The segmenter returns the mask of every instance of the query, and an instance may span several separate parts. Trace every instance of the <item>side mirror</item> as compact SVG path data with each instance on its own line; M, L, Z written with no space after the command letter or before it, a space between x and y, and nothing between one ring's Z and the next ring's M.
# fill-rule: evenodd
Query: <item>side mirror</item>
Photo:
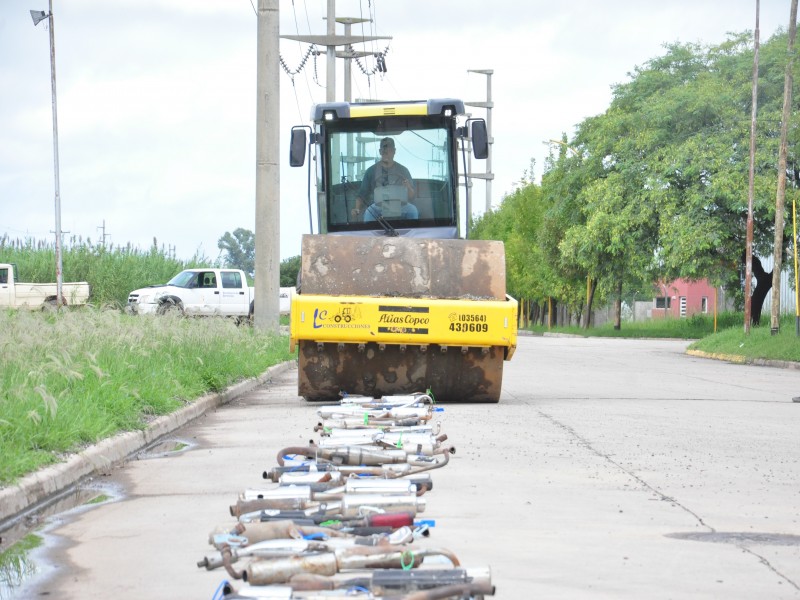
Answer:
M488 135L485 121L482 119L471 121L471 136L473 153L476 159L486 159L488 156Z
M290 167L299 167L304 165L307 143L307 134L305 126L298 126L291 129L290 152Z

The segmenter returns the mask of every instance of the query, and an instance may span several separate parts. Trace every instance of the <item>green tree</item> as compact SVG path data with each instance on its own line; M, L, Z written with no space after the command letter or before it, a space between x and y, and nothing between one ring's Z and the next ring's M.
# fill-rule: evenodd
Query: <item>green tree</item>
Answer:
M280 264L280 287L292 287L296 285L301 263L301 257L299 255L282 260Z
M544 259L537 240L542 221L544 209L541 194L541 187L532 182L533 163L530 172L523 176L520 187L510 194L504 197L499 207L486 213L474 221L471 228L471 239L492 239L505 241L507 288L509 294L520 300L533 301L535 306L534 313L552 294L553 275Z
M218 240L218 247L224 254L224 264L228 267L241 269L252 278L255 271L255 236L252 231L242 228L236 228L233 233L227 232Z
M683 277L690 280L707 277L713 281L724 282L741 297L740 274L743 270L747 210L753 52L751 36L744 34L732 37L722 45L705 48L694 45L669 47L667 55L650 63L627 88L618 90L618 97L630 99L639 106L640 122L648 131L647 142L639 147L650 177L649 184L642 192L659 209L659 255L667 278ZM777 145L783 91L779 83L785 58L781 55L786 36L775 36L762 46L759 76L759 108L756 147L754 217L754 249L759 255L769 254L772 246L774 222L773 218L776 181ZM759 275L757 290L753 295L753 321L757 324L762 303L772 279L754 264L753 272ZM656 93L642 89L637 83L655 78L662 84Z
M549 261L558 266L565 281L589 274L600 292L621 296L623 286L640 286L644 279L707 278L740 291L747 201L751 88L753 55L751 34L732 35L720 45L667 44L665 54L635 69L629 82L615 86L611 106L602 114L583 121L569 147L577 149L572 157L561 151L558 161L551 160L541 182L548 208L540 238ZM756 162L755 251L769 255L772 243L778 136L783 90L786 36L780 33L761 46L759 93L759 120ZM759 285L772 285L768 277L759 277Z
M548 157L542 179L543 218L537 241L545 262L549 265L552 275L551 295L558 297L563 304L572 307L571 312L578 316L584 314L584 323L588 325L592 299L597 288L597 278L588 271L585 261L580 260L578 253L565 253L563 244L568 231L572 230L573 234L586 224L586 214L582 192L592 181L592 164L586 162L586 148L577 147L577 141L570 145L564 136L558 148L558 155ZM589 302L587 307L587 278L590 284Z

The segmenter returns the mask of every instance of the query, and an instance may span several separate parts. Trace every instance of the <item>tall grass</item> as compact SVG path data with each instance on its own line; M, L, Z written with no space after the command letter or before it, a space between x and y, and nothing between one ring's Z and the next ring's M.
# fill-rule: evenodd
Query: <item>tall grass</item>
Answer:
M155 238L152 247L145 251L133 246L106 246L78 238L71 238L62 248L63 281L88 281L92 287L90 302L97 306L109 305L120 307L125 305L130 291L149 285L164 283L185 268L214 265L211 260L198 254L186 262L172 258L163 245L159 247ZM55 282L55 249L54 244L30 239L16 241L4 236L0 238L0 263L16 263L20 281L38 283Z
M114 310L88 309L50 313L23 311L0 311L0 355L4 364L0 372L0 485L5 485L42 466L59 461L61 456L121 431L142 429L151 418L171 412L207 392L222 389L239 380L263 373L269 366L292 358L286 337L265 334L248 327L237 327L230 319L138 318Z

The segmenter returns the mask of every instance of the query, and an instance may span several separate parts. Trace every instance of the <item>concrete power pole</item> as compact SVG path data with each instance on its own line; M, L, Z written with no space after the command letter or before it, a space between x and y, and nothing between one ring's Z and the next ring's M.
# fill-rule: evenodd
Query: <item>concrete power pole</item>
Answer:
M30 10L34 26L44 19L48 19L50 48L52 107L53 139L55 198L55 247L57 298L56 306L60 307L64 299L63 294L62 238L61 221L61 212L59 168L57 109L55 51L53 5L52 0L49 0L49 12Z
M257 96L256 157L255 282L254 326L260 329L279 333L280 216L279 146L280 137L279 82L279 0L258 0L257 19Z
M487 69L482 70L468 70L468 72L487 75L487 98L485 102L481 101L475 102L465 102L467 106L477 107L486 109L486 117L487 133L489 145L489 150L485 166L485 173L473 173L470 168L469 178L485 179L486 183L486 201L485 209L487 212L491 209L492 189L492 181L494 177L492 170L493 139L492 134L492 113L493 105L491 83L491 78L493 74L493 70Z
M336 56L347 59L345 65L347 80L345 84L346 93L349 94L349 75L350 59L369 55L369 52L360 52L352 53L348 52L336 53L336 46L349 46L349 45L382 39L393 39L389 36L366 36L350 35L350 25L367 20L346 18L336 20L335 15L335 0L327 0L327 35L283 35L282 38L313 44L326 47L326 102L332 102L336 100L336 65L335 60ZM337 35L335 29L337 21L345 24L346 31L345 35Z
M774 240L771 319L771 331L773 335L778 333L780 326L780 308L781 300L780 287L782 268L784 224L784 214L788 144L787 139L792 102L794 47L797 31L797 20L798 0L792 0L790 10L790 16L784 92L779 151Z
M346 51L336 51L336 58L344 58L344 101L348 103L352 101L352 76L351 72L353 59L368 56L372 53L365 51L361 51L350 50ZM345 33L345 37L351 37L351 28L353 24L368 22L368 19L345 17L338 17L335 21L344 25Z

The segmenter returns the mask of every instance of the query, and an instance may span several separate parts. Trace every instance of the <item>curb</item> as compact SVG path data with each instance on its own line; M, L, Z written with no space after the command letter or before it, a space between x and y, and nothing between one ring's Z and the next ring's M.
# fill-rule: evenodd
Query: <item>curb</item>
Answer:
M43 468L24 477L15 484L0 489L0 533L12 527L28 514L42 508L70 489L82 479L105 471L210 410L225 404L288 371L294 361L289 361L272 366L262 375L236 384L219 393L208 393L175 412L155 419L143 431L123 432L93 445L69 457L65 462Z
M742 355L738 355L711 353L698 350L691 350L687 349L685 354L696 357L724 361L737 364L783 368L793 370L800 370L800 363L792 361L773 360L757 358L750 358Z

